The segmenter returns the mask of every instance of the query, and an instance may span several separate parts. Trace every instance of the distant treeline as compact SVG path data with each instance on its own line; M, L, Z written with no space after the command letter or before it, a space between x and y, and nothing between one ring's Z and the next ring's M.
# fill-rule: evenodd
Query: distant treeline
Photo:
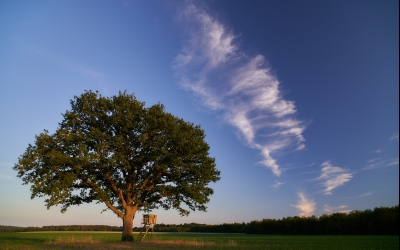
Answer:
M101 225L61 225L59 226L54 226L32 227L20 227L4 226L0 226L0 232L24 232L45 231L122 231L122 227L115 226Z
M353 211L347 214L343 213L335 213L328 215L323 215L319 217L312 216L307 218L301 217L289 217L278 220L272 219L265 219L261 221L253 221L248 224L247 227L246 233L253 234L269 234L314 235L399 235L399 205L390 208L380 207L373 210L357 211Z
M237 233L260 234L302 235L399 235L399 205L390 208L382 207L371 210L360 211L356 210L347 214L343 213L335 213L328 215L305 217L288 217L280 219L264 219L260 221L253 221L249 223L226 223L218 225L196 224L197 223L183 224L156 224L154 230L157 232L198 232L221 233ZM102 225L69 225L65 226L21 227L0 226L0 232L17 232L40 231L122 231L122 227ZM133 231L140 231L140 227L135 227Z
M156 224L154 228L154 232L199 232L222 233L246 233L249 223L226 223L218 225L212 225L192 223L188 224L183 224ZM140 231L140 228L135 228L134 231Z
M155 231L162 232L201 232L224 233L270 234L293 235L399 235L399 205L390 208L382 207L371 210L360 211L356 210L349 213L335 213L328 215L305 217L290 217L279 219L264 219L260 221L253 221L249 223L234 223L217 225L197 224L193 223L189 224L173 225L169 225L159 224L155 226Z

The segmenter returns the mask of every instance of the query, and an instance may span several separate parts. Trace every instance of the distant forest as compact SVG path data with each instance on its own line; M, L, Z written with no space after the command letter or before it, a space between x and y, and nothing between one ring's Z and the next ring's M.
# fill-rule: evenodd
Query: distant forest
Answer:
M64 225L54 226L32 227L24 227L4 226L0 225L0 232L24 232L45 231L122 231L122 227L117 226L99 225Z
M347 214L343 213L335 213L328 215L305 217L300 217L296 216L279 219L264 219L260 221L252 221L249 223L226 223L218 225L196 224L197 223L183 224L156 224L154 230L157 232L198 232L223 233L271 234L288 235L399 235L399 205L390 208L380 207L373 210L368 209L364 211L354 210ZM66 226L21 227L4 226L0 226L0 232L18 232L41 231L122 231L122 227L102 225L70 225ZM133 231L140 231L140 227L135 227Z

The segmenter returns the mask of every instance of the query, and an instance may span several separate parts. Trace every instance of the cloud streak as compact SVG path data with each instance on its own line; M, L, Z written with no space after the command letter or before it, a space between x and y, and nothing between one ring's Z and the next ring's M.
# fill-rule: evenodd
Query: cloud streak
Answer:
M367 166L361 169L364 170L369 170L374 169L387 167L392 166L399 165L399 158L389 159L385 159L377 158L375 159L369 160Z
M300 199L296 205L290 205L298 209L300 213L299 216L304 217L308 217L313 215L315 210L316 203L312 200L311 199L307 199L303 193L298 193L298 195Z
M350 197L346 197L344 198L349 199L358 198L365 197L369 196L373 194L372 192L368 192L366 193L361 195Z
M321 183L324 187L323 193L326 195L331 195L333 190L343 185L347 182L351 180L353 175L346 170L337 166L333 166L329 161L322 163L322 167L320 176L315 179L321 181Z
M276 180L275 179L275 184L271 185L272 188L276 189L280 187L281 186L287 182L280 182Z
M12 177L5 174L0 173L0 180L12 180L13 178Z
M324 212L329 214L334 213L349 213L351 210L346 209L346 210L343 209L347 208L347 205L343 205L336 207L332 207L328 205L324 205Z
M104 83L106 78L102 72L94 70L91 68L68 60L63 57L45 51L37 48L27 43L22 42L18 42L18 44L28 51L35 54L40 56L61 67L67 70L72 71L86 77L93 79L100 87L103 92L109 93Z
M224 120L236 128L239 137L248 147L259 150L262 159L260 163L271 170L277 177L282 173L274 154L285 149L291 148L295 150L305 149L303 133L305 125L294 117L297 112L294 102L284 99L280 90L280 82L268 66L263 56L259 55L251 57L245 54L235 43L236 36L223 25L203 10L188 1L181 10L178 19L186 28L188 38L181 51L174 60L173 67L179 80L180 86L194 94L203 106L221 115Z

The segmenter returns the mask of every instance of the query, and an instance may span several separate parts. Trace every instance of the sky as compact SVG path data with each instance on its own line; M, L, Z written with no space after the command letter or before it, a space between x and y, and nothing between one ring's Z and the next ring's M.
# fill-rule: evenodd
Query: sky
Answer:
M163 103L167 112L204 128L211 155L215 160L222 179L209 185L214 189L206 212L191 212L188 217L180 217L176 210L155 210L159 223L173 224L194 223L219 224L295 216L310 216L399 205L399 2L394 0L268 1L221 0L215 1L131 1L127 0L107 1L27 1L0 1L0 225L31 226L84 224L122 225L122 221L110 211L100 213L106 206L101 204L87 204L71 207L62 215L60 206L46 210L44 198L30 199L30 186L23 184L12 168L27 147L45 129L54 133L66 110L70 109L70 100L88 90L97 90L104 96L111 96L126 90L148 105ZM142 215L141 211L135 217L134 226L139 226Z

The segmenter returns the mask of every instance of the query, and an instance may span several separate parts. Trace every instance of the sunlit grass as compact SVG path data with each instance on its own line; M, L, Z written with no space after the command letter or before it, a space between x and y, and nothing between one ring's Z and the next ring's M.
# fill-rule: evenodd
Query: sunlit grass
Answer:
M48 249L95 249L99 250L114 249L124 249L147 250L163 249L167 250L186 249L252 249L363 249L399 249L399 236L295 236L263 235L231 234L183 233L156 233L155 239L147 238L142 242L120 242L121 237L121 233L97 232L33 232L29 233L0 233L0 249L20 249L25 250Z

